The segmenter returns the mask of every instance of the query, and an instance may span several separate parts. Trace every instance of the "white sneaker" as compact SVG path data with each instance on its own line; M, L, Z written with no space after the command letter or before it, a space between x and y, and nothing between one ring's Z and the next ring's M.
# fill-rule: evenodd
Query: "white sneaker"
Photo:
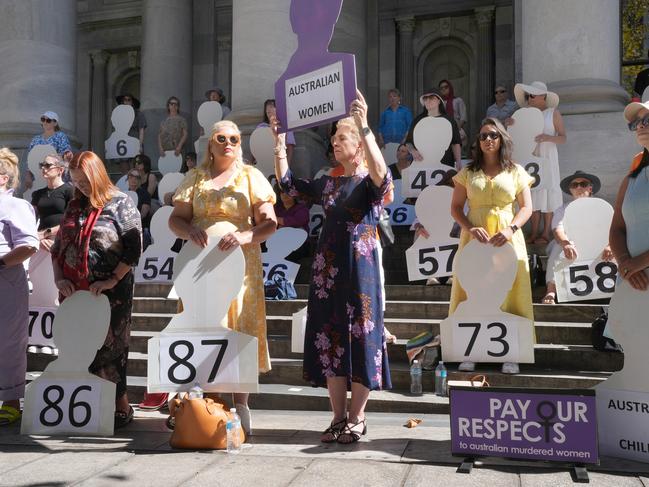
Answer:
M32 345L31 345L27 347L27 353L38 353L38 348L36 346Z
M241 425L243 429L246 436L252 436L252 423L250 410L248 406L243 404L237 403L235 405L236 411L241 421Z
M459 372L460 371L467 372L471 372L475 371L475 363L470 361L465 361L461 363L460 363L458 367Z
M502 364L502 368L501 370L503 374L518 374L520 371L518 363L506 362Z
M42 346L40 350L40 353L51 355L53 354L53 351L52 347L46 346Z
M439 285L440 283L438 279L434 277L430 277L432 278L428 278L426 282L426 286Z

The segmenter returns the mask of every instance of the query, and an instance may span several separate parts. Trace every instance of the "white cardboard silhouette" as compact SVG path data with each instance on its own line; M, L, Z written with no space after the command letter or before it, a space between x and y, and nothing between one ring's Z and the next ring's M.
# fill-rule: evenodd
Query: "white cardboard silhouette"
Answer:
M300 265L286 260L285 257L302 245L308 236L307 232L301 228L285 227L279 229L270 237L266 241L267 252L262 253L263 271L264 280L272 280L275 274L285 277L292 284L294 284Z
M164 206L164 196L168 193L174 193L185 177L185 175L181 173L177 172L172 172L164 175L158 184L158 193L161 198L161 202Z
M35 145L27 156L27 162L28 168L34 176L33 184L31 189L23 193L23 198L31 203L31 196L34 191L47 186L47 183L42 174L39 164L44 161L45 157L49 155L57 155L55 148L49 144L45 144L43 145Z
M393 203L385 207L390 216L390 224L393 226L410 226L414 221L416 216L415 207L414 205L405 203L405 199L402 195L402 185L397 183L393 187L394 195Z
M511 244L505 244L501 248L471 240L457 255L454 263L455 277L463 287L467 295L467 300L460 303L453 314L441 322L440 327L444 361L453 362L469 361L478 362L501 362L534 363L533 322L523 317L502 311L500 307L513 284L517 271L517 255Z
M197 112L197 119L203 130L203 135L196 140L194 144L195 151L197 154L197 161L201 162L207 149L210 136L213 125L222 119L223 113L222 107L220 103L215 101L207 101L202 103Z
M274 150L275 144L271 128L269 127L257 127L252 133L250 139L250 149L256 161L256 166L269 180L272 175L274 178Z
M153 242L142 254L135 272L135 282L140 283L171 283L173 279L174 261L177 255L171 248L176 241L176 237L169 228L168 223L169 218L173 210L172 206L163 206L154 213L150 223L150 230Z
M646 356L649 345L649 329L646 324L649 314L649 301L647 291L639 291L632 288L627 280L619 280L609 308L608 327L615 340L624 348L624 366L622 370L613 373L608 379L596 386L597 402L598 430L601 454L630 459L647 463L646 444L649 433L649 424L647 418L649 399L649 375L647 375ZM638 447L636 451L628 447L628 442L637 441Z
M113 110L111 114L111 122L114 128L114 132L110 136L105 142L105 154L107 159L129 159L134 157L140 153L140 139L127 135L135 118L135 112L132 106L128 105L118 105Z
M429 239L421 236L416 239L411 247L405 250L409 281L413 281L433 277L451 276L453 272L453 257L459 246L459 238L449 237L453 224L453 219L450 213L450 208L453 189L446 186L428 186L419 196L415 205L418 220L430 234Z
M304 353L304 344L307 314L307 306L292 314L292 322L291 345L291 352L296 353Z
M413 137L415 146L424 159L420 161L413 160L410 166L402 171L402 196L407 197L418 197L422 190L422 186L435 185L441 181L450 168L441 164L440 162L452 140L452 127L450 122L443 117L425 117L417 123L414 129ZM418 187L413 189L413 185Z
M177 272L174 281L174 285L183 303L183 312L176 314L159 336L148 341L148 392L174 392L187 391L197 382L205 392L258 392L258 347L257 338L228 329L223 325L230 305L240 291L244 279L245 263L243 253L239 247L227 252L220 251L217 246L223 235L237 229L229 222L218 222L207 230L209 239L207 247L201 249L190 241L183 247L176 261ZM172 369L176 363L171 357L170 349L178 342L185 343L174 348L176 355L189 361L197 372L193 380L187 381L190 375L189 367L185 365L176 366L177 372ZM186 342L191 343L195 352L187 358L189 347ZM218 348L204 342L219 340ZM173 375L181 381L175 383L169 378ZM216 374L211 381L208 377L212 372ZM214 365L219 363L218 371L214 372Z
M25 394L25 405L21 427L21 434L72 435L92 435L109 436L113 434L116 384L88 372L88 367L105 341L109 325L111 312L108 299L105 295L93 296L89 291L78 291L61 303L55 320L54 333L59 350L59 357L49 364L41 375L27 386ZM44 398L48 388L47 398L62 410L59 416L56 409L47 405ZM51 389L60 387L63 393ZM87 418L87 423L77 427L74 423L83 424Z
M544 119L543 114L539 109L532 107L525 107L517 110L512 116L515 122L507 128L513 140L513 160L523 166L528 173L536 179L531 189L542 188L545 180L544 175L544 168L541 158L533 155L537 147L535 137L542 133L544 129Z
M164 156L159 157L158 162L158 169L161 174L165 175L169 173L179 173L182 166L182 156L180 155L176 156L173 150L166 151Z
M53 321L58 308L58 290L55 284L51 254L40 248L29 260L29 278L32 284L32 291L29 297L29 344L54 347L53 334Z
M599 198L590 197L573 200L566 208L563 223L564 230L569 239L574 242L578 254L575 260L567 260L562 252L554 268L555 280L557 288L557 299L561 302L586 300L610 297L613 291L617 272L605 280L601 282L595 270L602 261L601 255L609 240L609 230L614 211L612 206L604 200ZM613 264L603 264L608 275L612 269L617 270L617 265ZM578 270L588 265L589 270ZM585 280L590 280L592 286L587 284ZM585 292L592 287L592 292ZM578 289L577 294L571 289ZM569 281L573 274L573 282Z
M383 147L382 152L386 165L393 164L397 162L397 151L400 144L396 143L388 143Z

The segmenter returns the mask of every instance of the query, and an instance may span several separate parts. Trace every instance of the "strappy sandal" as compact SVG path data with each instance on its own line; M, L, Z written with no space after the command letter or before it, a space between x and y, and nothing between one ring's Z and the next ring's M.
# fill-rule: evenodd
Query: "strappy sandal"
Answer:
M129 405L129 410L125 412L126 411L115 411L114 416L114 429L122 428L128 425L133 419L134 415L134 411L133 407Z
M341 444L350 444L359 441L362 435L365 435L367 432L367 428L366 419L364 419L350 425L349 423L345 426L344 430L340 433L338 437L337 442ZM362 424L363 424L363 429L360 434L352 429ZM347 437L351 438L351 441L341 441L342 437Z
M326 443L332 443L336 442L341 434L345 430L347 423L347 418L344 418L339 421L335 423L331 423L327 429L323 431L321 435L321 442ZM326 433L331 435L330 439L326 439L322 438Z
M21 411L11 406L3 405L0 409L0 426L7 426L21 419L22 415Z

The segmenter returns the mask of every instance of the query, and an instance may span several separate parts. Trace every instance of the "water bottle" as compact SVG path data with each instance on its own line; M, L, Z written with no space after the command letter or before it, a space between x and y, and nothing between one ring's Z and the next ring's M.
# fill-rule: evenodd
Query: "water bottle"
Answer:
M227 421L226 425L227 437L227 452L229 453L236 454L240 453L241 449L240 435L241 423L240 419L236 412L236 408L230 408L231 418Z
M435 370L435 391L436 395L441 396L447 396L447 370L444 365L443 361L439 361L439 363Z
M421 395L423 391L422 386L422 369L420 364L418 360L413 360L413 362L410 371L411 379L411 383L410 390L411 394Z
M203 397L203 391L198 383L195 383L193 387L190 389L188 398L191 399L202 399Z

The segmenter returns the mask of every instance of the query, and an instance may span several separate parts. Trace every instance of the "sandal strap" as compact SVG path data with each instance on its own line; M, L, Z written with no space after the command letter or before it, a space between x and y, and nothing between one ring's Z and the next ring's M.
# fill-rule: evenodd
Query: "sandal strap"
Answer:
M359 441L363 433L359 433L352 429L362 424L363 424L363 432L365 431L365 427L366 419L364 419L350 425L349 423L346 424L344 429L340 434L341 436L344 435L350 436L354 441Z

